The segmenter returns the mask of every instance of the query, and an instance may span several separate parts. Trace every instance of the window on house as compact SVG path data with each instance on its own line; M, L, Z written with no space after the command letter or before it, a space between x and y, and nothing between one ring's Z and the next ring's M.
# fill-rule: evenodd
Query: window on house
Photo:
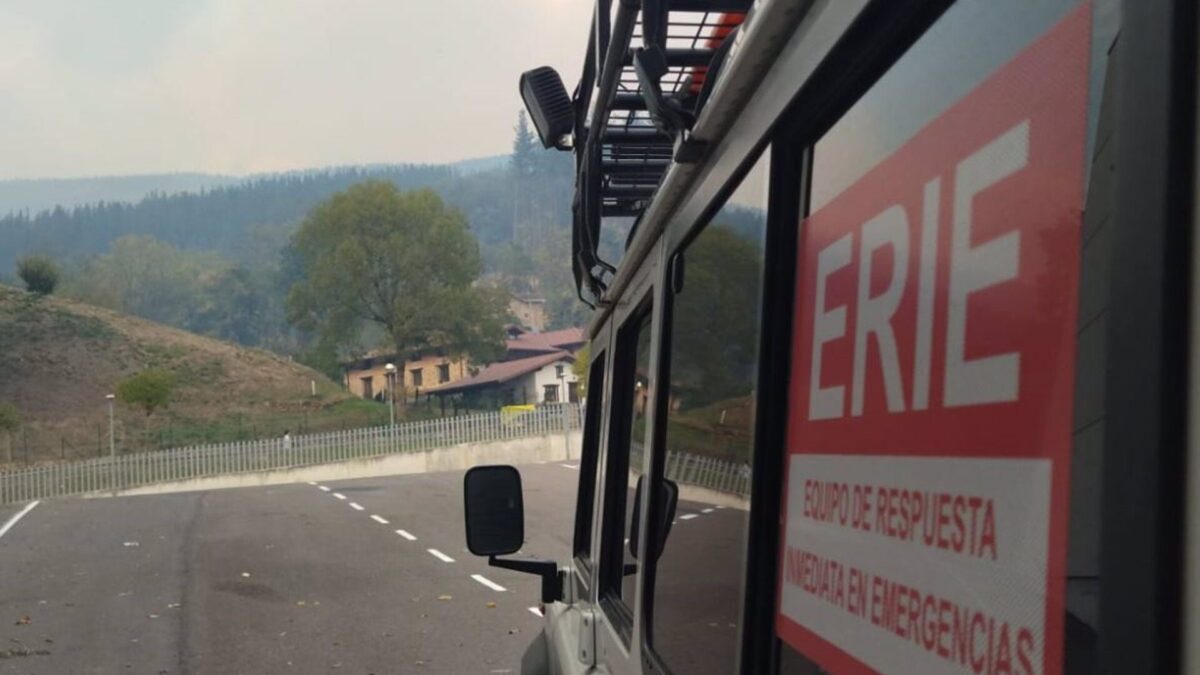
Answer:
M563 377L564 372L564 368L561 364L555 366L555 375L559 378Z
M438 366L438 383L444 383L449 382L450 378L450 364L442 364Z
M568 397L568 401L572 403L578 403L580 399L579 394L579 382L568 382L567 385Z
M416 368L410 370L411 378L413 386L420 387L418 386L423 386L422 368Z
M559 400L559 385L544 385L544 402L549 403L557 403Z

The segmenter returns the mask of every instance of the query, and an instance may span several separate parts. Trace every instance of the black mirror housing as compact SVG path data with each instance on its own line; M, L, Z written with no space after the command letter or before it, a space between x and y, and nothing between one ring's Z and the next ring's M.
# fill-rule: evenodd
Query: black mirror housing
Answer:
M464 507L467 547L473 554L483 556L505 555L517 552L522 547L524 540L523 501L520 473L515 467L504 465L477 466L467 471L464 480Z
M650 542L653 560L657 560L663 551L674 520L678 501L678 486L674 481L664 478L659 485L658 502L661 506L659 523L650 532L657 534L657 542ZM639 477L636 486L635 496L629 543L629 551L634 560L639 558L638 544L640 533L640 512L645 502L645 496L643 488L645 481L645 475Z

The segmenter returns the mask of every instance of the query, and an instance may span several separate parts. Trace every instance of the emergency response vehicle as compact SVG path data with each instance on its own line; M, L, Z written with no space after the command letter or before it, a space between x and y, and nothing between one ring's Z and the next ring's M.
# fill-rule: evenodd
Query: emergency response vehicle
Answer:
M520 89L544 146L574 153L576 164L572 265L582 300L595 308L572 560L537 560L524 550L520 475L514 467L480 467L468 473L464 485L468 547L497 565L541 575L545 626L521 664L525 673L1107 673L1200 672L1200 469L1192 411L1200 402L1193 347L1195 310L1197 15L1195 3L1169 0L597 0L581 78L571 95L550 67L524 73Z

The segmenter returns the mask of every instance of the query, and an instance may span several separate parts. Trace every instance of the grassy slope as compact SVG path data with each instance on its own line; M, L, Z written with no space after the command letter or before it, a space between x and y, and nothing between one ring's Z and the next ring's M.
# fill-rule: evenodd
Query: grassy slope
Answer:
M16 441L18 459L23 455L25 436L29 437L30 459L58 456L93 456L107 440L107 408L105 397L122 378L148 367L168 368L178 376L179 385L169 409L149 420L135 411L118 405L118 439L132 449L161 441L227 440L232 436L268 435L305 427L315 430L379 420L387 411L382 405L352 400L338 385L314 370L262 350L249 349L92 306L52 297L39 299L14 288L0 285L0 402L12 402L19 408L25 428ZM0 462L4 461L5 442L0 438ZM315 380L318 396L310 395Z

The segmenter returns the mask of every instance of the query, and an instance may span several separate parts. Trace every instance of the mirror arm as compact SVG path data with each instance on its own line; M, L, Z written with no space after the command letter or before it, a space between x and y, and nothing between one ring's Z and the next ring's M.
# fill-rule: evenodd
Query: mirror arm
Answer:
M559 573L557 562L550 560L528 559L514 559L498 558L494 555L489 557L488 564L492 566L531 574L540 575L542 583L541 599L542 603L551 603L561 600L563 596L563 580Z

